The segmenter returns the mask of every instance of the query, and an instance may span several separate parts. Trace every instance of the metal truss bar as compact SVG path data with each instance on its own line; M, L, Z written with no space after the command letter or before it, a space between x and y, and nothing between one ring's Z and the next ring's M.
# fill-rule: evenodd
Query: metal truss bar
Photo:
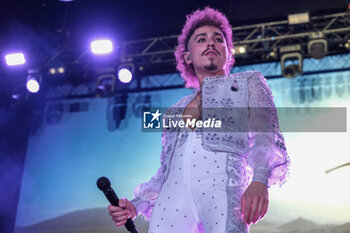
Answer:
M337 18L333 18L324 29L325 30L326 30L332 26L335 21L336 23Z
M157 38L155 39L143 50L141 54L145 54L158 40Z
M341 13L337 13L321 16L313 16L312 19L313 20L325 19L329 18L342 17L346 16L350 16L350 13L348 12L339 12Z
M248 40L244 40L236 42L236 44L243 44L252 43L263 42L280 40L296 38L306 37L310 35L311 31L310 32L298 33L290 35L285 35L274 37L263 38ZM324 32L326 34L337 33L341 32L345 32L349 31L350 33L350 28L341 28L337 29L333 29L321 31Z
M125 45L134 44L142 42L152 41L156 39L161 39L165 40L170 39L177 39L178 35L170 35L168 36L156 37L144 39L134 40L122 43Z
M283 21L278 21L265 23L255 24L245 26L241 26L233 27L232 30L235 31L245 30L253 28L262 27L262 25L266 26L270 26L281 25L288 24L288 20L281 20Z
M339 40L346 39L346 36L336 35L342 33L350 34L350 12L342 12L328 15L311 17L312 24L304 24L311 27L305 27L301 26L296 28L288 24L288 20L284 20L236 27L232 28L236 39L234 42L235 45L243 44L247 45L252 44L249 53L254 56L255 48L259 50L264 49L266 52L272 47L265 43L272 42L274 47L283 46L283 41L290 39L297 39L306 38L313 32L322 32L327 35L333 35ZM174 60L173 54L177 41L178 35L168 35L170 36L157 37L128 41L121 44L117 50L121 51L109 59L119 61L131 59L135 64L145 66L155 63L159 64L159 61L163 61L165 56ZM69 54L70 59L67 63L75 65L83 63L83 67L88 67L89 58L86 56L88 52L86 49L78 54L73 54L68 51L60 51L55 54L44 63L47 68L64 54ZM244 62L244 59L251 60L250 56L246 58L242 57L239 59ZM262 43L263 47L255 43ZM338 41L338 43L344 43L344 41Z
M241 26L233 27L232 30L235 31L245 30L258 27L269 26L277 26L289 25L289 24L288 20L280 20L282 21L277 21L264 23L254 24L245 26ZM342 17L347 18L344 16L350 16L350 13L346 12L340 12L342 13L337 13L328 15L320 16L315 16L311 17L311 21L317 21L323 19L334 18L335 20L340 17Z
M253 36L259 29L260 28L255 28L246 38L245 40L249 40L249 38ZM264 27L263 26L263 28L264 28Z
M235 44L243 44L265 42L269 41L284 40L294 38L306 37L310 35L310 33L317 31L321 31L326 34L346 32L350 31L350 25L345 25L341 28L332 28L340 19L344 19L350 22L348 18L350 13L344 11L343 13L339 13L322 16L317 16L311 17L311 21L315 22L323 20L329 20L331 21L326 23L321 22L322 27L310 29L306 31L294 33L289 28L288 20L249 25L245 26L233 27L232 29L236 38ZM174 44L166 44L177 42L175 41L165 41L171 39L176 39L179 35L172 35L170 36L149 38L147 39L125 42L122 46L124 47L122 56L133 57L147 56L174 53L174 49L169 49L169 47L174 48ZM135 47L132 53L130 47L135 46L139 45L144 48L139 52ZM164 50L158 41L162 41L164 46L168 47ZM252 38L258 33L259 33L259 38ZM269 32L273 32L276 36L272 36ZM146 43L146 46L141 46L141 43Z
M142 54L137 53L139 54L129 54L128 57L134 57L149 56L156 55L165 54L172 53L175 51L172 49L170 50L165 50L153 52L147 52L143 54L141 53Z

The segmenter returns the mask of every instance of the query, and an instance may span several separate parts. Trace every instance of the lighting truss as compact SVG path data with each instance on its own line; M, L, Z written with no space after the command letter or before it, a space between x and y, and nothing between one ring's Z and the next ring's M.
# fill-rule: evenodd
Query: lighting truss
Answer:
M303 58L309 58L308 49L308 44L311 34L315 32L322 32L328 43L328 51L327 56L331 55L344 54L349 53L349 47L345 45L350 42L350 11L347 12L311 17L309 23L290 25L287 20L278 21L237 27L233 27L234 43L235 46L244 46L247 53L243 56L236 56L236 66L251 65L256 64L273 62L278 63L281 56L279 53L281 47L298 44L302 47ZM178 34L169 36L157 37L139 40L127 41L119 45L115 48L117 52L109 60L110 66L116 66L122 63L131 63L135 65L136 76L142 77L143 81L136 81L136 87L127 89L127 91L136 92L167 89L184 87L180 83L165 82L159 86L160 81L154 85L141 85L144 80L148 80L151 75L175 73L175 58L173 54L177 41ZM75 49L71 51L60 50L50 58L46 62L43 67L47 69L53 65L60 56L65 56L67 74L69 77L69 72L76 77L82 76L73 86L68 83L60 83L61 87L56 84L51 86L52 88L47 97L50 99L93 97L92 91L94 81L96 84L96 77L93 77L95 67L92 65L91 56L88 50L83 50ZM341 66L341 69L350 69L350 64L345 67ZM319 72L318 70L309 70L308 73ZM81 87L85 83L87 87ZM332 70L328 67L328 72Z
M247 56L236 58L237 65L241 65L261 63L279 60L269 55L273 51L278 51L280 47L293 44L300 44L305 51L307 51L307 45L309 38L313 32L323 32L328 42L329 48L329 54L335 54L344 53L348 51L343 45L350 39L350 12L345 12L341 13L333 14L322 16L316 16L312 17L309 23L294 25L289 25L288 20L257 24L237 27L233 27L234 45L238 46L242 45L247 46ZM150 38L148 39L125 42L121 48L121 58L127 60L133 60L134 63L140 66L148 66L164 64L165 65L174 64L175 60L173 56L174 49L177 43L177 34L171 36ZM304 57L310 57L306 53Z
M350 50L344 45L350 41L350 11L322 16L315 16L311 18L309 23L289 25L288 20L277 21L237 27L233 27L234 46L242 46L246 47L248 53L244 56L237 56L236 61L236 65L243 65L263 63L279 60L279 56L270 56L274 52L278 54L279 48L287 45L300 44L305 52L303 57L310 57L307 51L307 48L310 36L315 32L322 32L328 42L328 55L340 54L348 52ZM112 63L133 63L137 70L142 70L144 75L148 75L175 72L175 59L173 54L177 43L177 39L178 35L171 35L167 36L157 37L123 42L116 48L118 51L115 55L110 57ZM45 67L50 67L60 55L60 54L67 58L67 66L80 70L85 70L91 67L91 57L88 50L78 52L76 48L75 51L59 51L46 61Z

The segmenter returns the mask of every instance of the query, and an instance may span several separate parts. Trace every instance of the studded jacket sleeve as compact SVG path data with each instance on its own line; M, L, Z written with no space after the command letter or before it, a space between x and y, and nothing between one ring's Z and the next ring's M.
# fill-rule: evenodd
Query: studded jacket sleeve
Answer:
M148 222L150 220L151 214L157 198L162 188L164 177L165 166L164 161L164 152L165 138L165 134L163 131L162 136L162 142L161 161L161 165L157 172L148 182L140 184L135 188L134 193L134 199L131 200L137 211L137 215L141 214Z
M249 130L248 134L249 142L249 146L247 156L247 161L254 173L252 181L262 182L269 187L272 185L277 184L281 185L285 182L289 172L289 167L290 161L286 149L283 134L280 132L277 113L273 99L272 93L266 82L266 80L260 72L254 72L252 76L248 80L249 99L248 101L249 123Z

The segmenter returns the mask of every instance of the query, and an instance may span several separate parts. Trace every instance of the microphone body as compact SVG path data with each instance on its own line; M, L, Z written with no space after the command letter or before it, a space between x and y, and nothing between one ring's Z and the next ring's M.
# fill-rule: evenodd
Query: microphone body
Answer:
M111 185L110 181L105 177L100 177L97 181L97 185L98 187L104 194L112 206L119 206L119 199L118 197L112 188ZM130 218L128 218L126 224L124 225L129 232L134 233L138 233L132 219Z

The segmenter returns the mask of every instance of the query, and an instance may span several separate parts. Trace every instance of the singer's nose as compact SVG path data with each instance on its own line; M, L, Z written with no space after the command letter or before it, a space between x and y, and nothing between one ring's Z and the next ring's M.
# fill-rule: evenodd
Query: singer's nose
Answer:
M209 40L207 47L214 47L215 46L213 41L211 40Z

